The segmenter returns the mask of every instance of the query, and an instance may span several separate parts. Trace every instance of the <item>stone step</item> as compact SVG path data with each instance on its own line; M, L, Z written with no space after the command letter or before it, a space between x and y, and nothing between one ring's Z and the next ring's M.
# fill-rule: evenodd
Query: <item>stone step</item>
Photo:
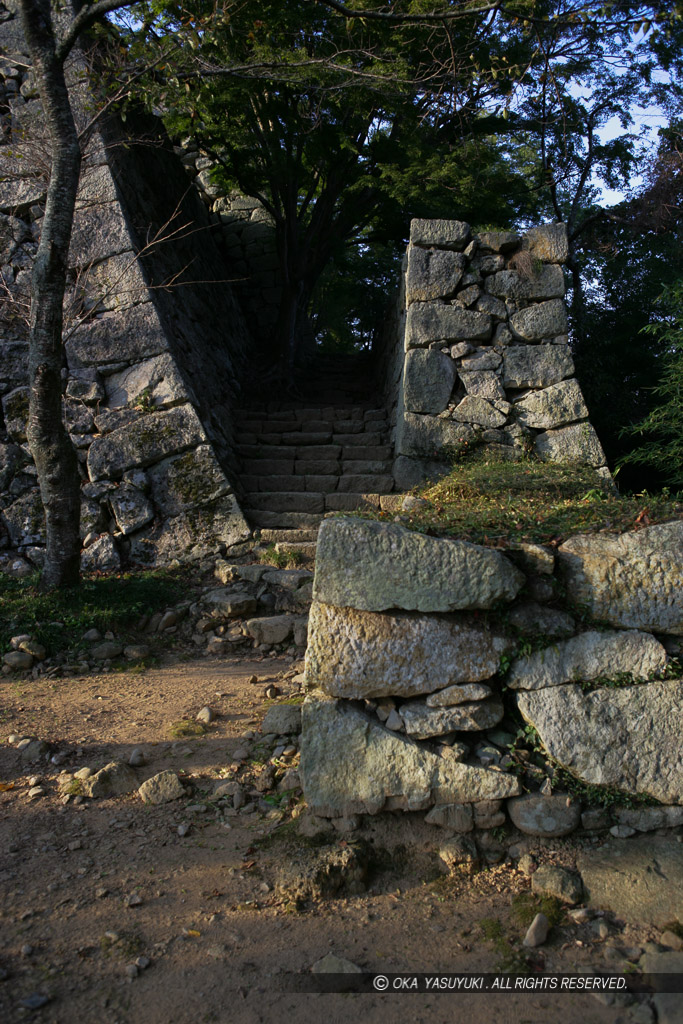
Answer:
M309 529L316 531L323 516L304 512L284 512L268 511L261 509L251 509L245 507L243 511L250 525L264 529L270 529L275 531Z
M340 476L337 490L341 492L354 493L390 493L394 487L394 479L389 473L388 475L344 475Z
M369 421L340 419L336 420L286 421L280 420L257 419L257 420L241 421L236 427L235 434L239 438L245 435L255 435L259 436L292 433L313 434L320 433L353 434L383 430L387 427L386 419Z
M369 493L338 493L325 495L325 507L326 511L351 511L367 509L368 510L380 510L380 495Z
M302 543L315 544L317 540L318 528L314 528L284 529L266 528L260 529L260 537L261 541L268 544L273 543L277 545L281 543L288 544L295 544Z
M314 562L317 545L316 541L292 541L284 542L280 541L275 544L275 548L278 553L285 555L298 555L304 562Z
M383 460L362 460L348 459L341 462L341 467L343 475L350 475L354 474L367 475L377 474L384 475L391 475L393 463L391 459Z
M296 492L258 491L245 494L244 505L245 509L269 511L274 513L283 512L324 513L324 495L320 492Z
M326 474L320 475L310 474L302 475L259 475L251 474L241 476L241 482L246 492L308 492L331 493L337 491L340 478L339 475Z

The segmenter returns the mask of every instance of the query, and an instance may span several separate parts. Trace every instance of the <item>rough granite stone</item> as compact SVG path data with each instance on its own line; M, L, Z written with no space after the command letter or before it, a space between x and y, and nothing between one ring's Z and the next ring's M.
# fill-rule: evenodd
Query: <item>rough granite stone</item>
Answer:
M300 733L302 726L302 713L300 705L280 704L275 704L268 709L262 723L261 730L263 734L287 735Z
M517 705L525 720L535 727L548 754L574 775L589 784L614 787L631 794L646 794L665 804L683 804L683 683L680 679L636 685L617 689L602 688L586 694L575 684L518 693Z
M138 788L138 779L134 769L122 762L113 761L108 764L98 772L81 782L84 795L93 798L109 798L126 795Z
M532 305L514 314L510 319L510 328L515 336L526 341L539 341L543 339L567 333L567 314L563 299L553 299Z
M575 872L553 864L541 864L532 876L532 891L541 895L550 895L570 905L575 905L582 900L584 895L583 886L580 876Z
M531 393L515 403L514 408L516 418L525 426L537 429L545 429L556 428L588 417L588 411L578 381L572 378Z
M92 481L121 476L124 471L132 468L149 466L167 456L184 451L206 441L203 429L195 411L189 404L165 411L151 413L117 429L105 436L94 440L88 451L88 473Z
M578 852L577 865L589 897L589 905L594 908L613 911L618 918L639 927L653 926L661 928L673 920L683 921L683 859L680 845L675 838L644 836L626 840L612 839L600 847Z
M612 534L578 535L570 538L557 550L568 595L571 600L588 606L591 614L616 626L641 628L674 635L683 635L683 519L620 535Z
M510 689L534 690L546 687L552 687L569 682L587 682L598 678L613 679L626 672L636 678L645 680L664 669L668 659L664 646L650 634L634 630L620 632L588 631L527 656L515 659L505 682Z
M426 700L427 707L449 707L465 703L487 699L492 695L491 687L478 683L466 683L449 686L429 695Z
M339 817L357 813L378 813L381 809L423 810L435 804L462 803L513 796L521 791L517 777L485 769L467 766L453 759L443 758L403 734L389 731L376 720L346 703L316 693L309 696L303 705L300 773L306 802L313 813L331 817Z
M603 466L607 463L605 455L594 428L586 421L538 434L534 443L539 457L545 461L580 463L595 467Z
M410 243L413 245L454 250L463 250L470 237L470 226L466 222L454 220L432 219L416 219L411 220L410 231Z
M166 459L151 467L148 474L150 482L151 494L155 504L166 516L174 516L187 510L224 496L232 491L228 480L220 467L211 447L207 445L200 445L192 450Z
M568 807L567 793L550 795L530 794L512 798L507 804L507 810L513 824L522 832L529 835L541 837L556 837L566 835L578 827L581 817L581 806L578 801L570 799Z
M504 401L506 396L497 373L492 370L479 370L477 371L461 371L460 377L468 395L475 396L491 401L499 399Z
M413 349L406 356L403 384L404 394L404 408L410 412L436 415L447 407L456 377L455 365L452 359L437 349Z
M481 731L495 727L503 718L503 705L496 701L486 700L477 702L445 707L430 708L422 701L408 702L401 707L400 712L408 735L420 739L426 739L447 734L454 731Z
M314 601L310 611L306 663L306 681L337 697L360 698L391 696L410 697L432 692L458 682L469 682L489 678L497 672L502 652L508 648L508 641L465 616L454 619L407 613L382 614L326 604Z
M173 772L168 770L157 774L142 784L137 791L143 803L157 805L173 801L186 795L185 790L178 776Z
M459 833L468 833L474 828L472 805L468 803L462 804L447 804L433 807L425 817L425 822L454 830Z
M428 345L433 342L441 341L445 343L467 340L489 340L492 332L492 319L489 314L468 310L438 302L422 302L412 304L407 311L406 323L405 350Z
M547 300L564 297L565 287L563 271L559 265L550 264L540 267L527 277L513 270L504 270L490 276L486 282L486 289L489 294L499 298L508 298L516 300Z
M452 460L452 448L459 449L462 444L473 438L475 429L469 424L455 421L450 419L405 412L403 417L398 420L396 438L396 450L400 455L417 457L428 462L443 459L447 467L446 472L450 471Z
M425 301L441 298L447 298L454 294L458 286L467 262L466 258L462 253L429 249L411 245L408 250L408 268L406 278L406 305L416 301Z
M487 428L496 428L505 424L507 416L488 401L483 398L467 394L453 411L453 419L464 423L468 423Z
M568 345L520 345L508 346L503 353L503 381L505 386L511 388L545 388L572 376L575 370L573 359Z
M377 611L393 608L433 612L488 608L502 600L512 601L526 579L506 558L496 551L465 542L439 539L411 532L398 525L349 518L324 520L319 529L314 586L314 599L328 604Z

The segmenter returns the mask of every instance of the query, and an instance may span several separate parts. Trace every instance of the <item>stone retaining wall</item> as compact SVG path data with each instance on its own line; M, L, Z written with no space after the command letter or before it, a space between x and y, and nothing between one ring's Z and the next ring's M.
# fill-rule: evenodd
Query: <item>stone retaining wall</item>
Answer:
M542 225L521 236L512 232L490 231L475 235L464 221L412 220L399 303L392 357L387 358L387 393L395 428L395 477L397 489L406 490L428 478L443 475L452 460L473 444L482 442L502 456L513 458L530 449L546 460L580 462L601 469L609 479L604 452L589 421L568 343L563 264L567 256L566 228L561 224Z
M527 543L503 552L462 541L430 537L408 531L401 524L343 518L324 521L320 528L306 658L307 699L304 706L301 769L304 794L312 813L333 818L396 809L428 812L427 820L460 833L512 824L523 833L548 837L566 834L578 826L614 829L619 836L683 822L683 680L672 670L671 655L680 654L683 627L683 520L620 535L599 534L571 537L557 549ZM558 786L560 766L587 786L609 787L633 798L637 806L609 817ZM535 754L514 743L522 721L539 735ZM642 795L659 806L638 806ZM584 624L587 612L602 625Z
M113 124L94 137L85 154L72 240L65 326L64 417L82 466L83 568L115 570L124 556L140 564L161 564L225 550L251 536L235 495L238 465L229 417L240 369L250 345L249 331L228 285L204 206L188 187L169 145L157 135L153 145L126 145ZM0 441L0 544L9 549L0 554L0 567L21 574L42 563L43 517L34 468L26 443L28 395L26 318L32 266L40 234L46 185L40 169L46 143L40 103L31 76L22 69L24 46L17 16L0 23L0 115L3 123L0 150L0 272L4 291L0 347L0 388L4 425ZM87 100L83 85L72 83L71 92L78 119L84 120ZM71 71L76 78L83 68L77 64ZM150 246L157 235L168 238Z

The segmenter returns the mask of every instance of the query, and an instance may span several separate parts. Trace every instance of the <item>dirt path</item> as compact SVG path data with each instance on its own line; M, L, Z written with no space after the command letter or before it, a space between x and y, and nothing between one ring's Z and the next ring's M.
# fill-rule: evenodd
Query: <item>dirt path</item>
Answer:
M258 726L268 704L263 691L273 681L290 700L299 691L287 659L233 660L174 664L140 674L111 674L54 681L3 681L0 739L0 874L2 915L0 937L0 1020L5 1024L28 1019L68 1024L180 1024L201 1022L342 1021L483 1021L547 1024L560 1012L565 1023L596 1024L633 1021L627 1009L604 1005L591 995L519 994L295 994L282 991L288 974L307 974L314 963L330 951L370 971L498 971L510 935L518 945L525 930L511 914L511 898L529 888L529 880L511 864L497 866L468 881L438 878L430 864L428 828L414 815L374 821L360 832L364 839L391 854L380 864L363 895L296 903L277 888L281 864L316 852L297 837L289 809L279 801L218 813L207 797L219 779L240 780L253 769L233 762L233 753ZM195 789L191 798L157 806L144 805L135 793L120 798L63 802L57 782L58 773L128 759L135 746L143 748L147 763L137 771L141 780L169 768ZM605 968L607 948L566 918L535 958L537 969L570 971ZM26 765L8 735L33 735L52 744L63 763ZM169 727L208 704L218 714L204 737L173 739ZM649 936L621 930L617 937L625 947L644 942ZM35 1011L21 1002L31 998L48 1000ZM30 786L39 784L45 794L29 800ZM402 850L412 830L413 847ZM347 841L336 834L333 846Z

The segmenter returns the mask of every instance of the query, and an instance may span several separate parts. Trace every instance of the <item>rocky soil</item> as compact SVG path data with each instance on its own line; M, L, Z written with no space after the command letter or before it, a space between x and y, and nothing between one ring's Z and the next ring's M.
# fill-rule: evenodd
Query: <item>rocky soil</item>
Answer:
M451 1021L455 1010L476 1020L547 1022L558 1011L566 1021L655 1023L679 1021L672 998L533 992L495 995L301 994L285 991L292 976L308 978L315 964L341 969L330 953L369 972L543 970L592 972L650 965L658 955L681 960L679 936L630 913L623 916L540 899L530 891L537 868L549 864L573 870L578 859L599 855L603 839L538 840L478 874L448 873L436 854L444 839L443 829L425 824L423 815L391 814L365 819L349 832L324 831L304 813L297 784L297 710L300 699L300 665L290 657L251 653L176 663L171 655L161 668L54 679L11 676L4 679L0 755L0 838L1 860L0 1020L101 1022L269 1021L294 1014L301 1020L342 1020L355 1013L367 1020ZM551 931L537 946L539 928L523 945L529 922L541 908L551 917ZM648 836L650 856L657 842L675 843Z

